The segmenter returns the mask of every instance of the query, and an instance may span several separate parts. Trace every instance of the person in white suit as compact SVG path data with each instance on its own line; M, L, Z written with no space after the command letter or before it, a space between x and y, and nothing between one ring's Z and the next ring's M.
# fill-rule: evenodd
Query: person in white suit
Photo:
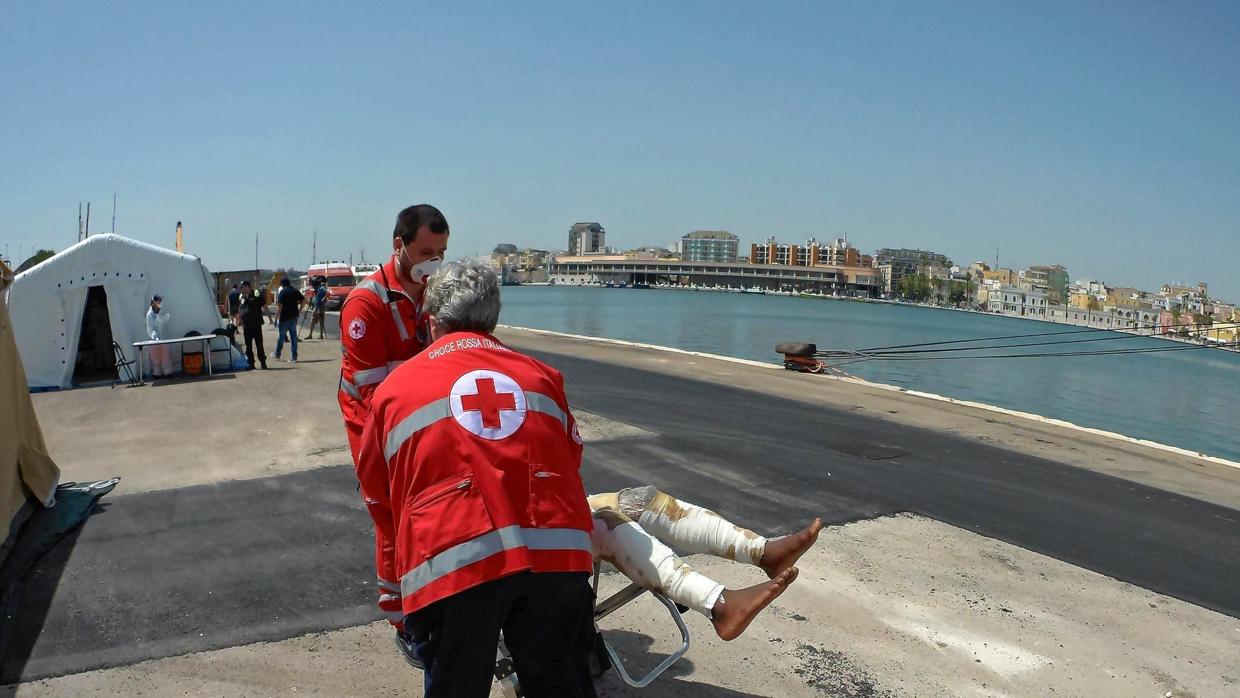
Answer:
M148 338L152 340L166 339L165 327L172 314L162 309L162 298L158 295L154 295L146 317L146 327ZM174 371L170 345L155 345L148 348L151 365L151 375L156 376L165 376L172 375Z

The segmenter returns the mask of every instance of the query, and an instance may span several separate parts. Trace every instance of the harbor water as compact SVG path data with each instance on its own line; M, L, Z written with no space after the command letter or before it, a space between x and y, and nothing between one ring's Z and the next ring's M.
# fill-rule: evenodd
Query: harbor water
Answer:
M903 305L767 295L651 289L614 289L594 287L504 287L502 321L508 325L640 342L780 364L782 357L773 350L778 341L813 341L821 349L854 349L962 339L1080 330L1074 327L999 316ZM867 361L846 365L846 371L864 379L1024 411L1233 460L1240 462L1240 353L1203 349L1160 353L1045 358ZM1168 340L1126 337L1122 340L1007 351L1011 352L1104 350L1170 346ZM1055 338L1038 338L1024 341L1050 341Z

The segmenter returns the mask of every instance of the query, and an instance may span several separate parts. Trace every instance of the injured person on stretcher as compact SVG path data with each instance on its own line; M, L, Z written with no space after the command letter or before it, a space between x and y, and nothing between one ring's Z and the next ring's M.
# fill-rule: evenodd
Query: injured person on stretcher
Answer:
M721 640L731 640L742 634L755 617L794 581L799 571L794 564L815 542L824 523L818 518L796 533L771 540L737 526L710 510L676 499L650 486L588 496L595 523L591 538L594 556L611 564L631 580L709 618ZM771 580L748 588L730 589L694 570L672 550L688 555L703 553L760 567Z

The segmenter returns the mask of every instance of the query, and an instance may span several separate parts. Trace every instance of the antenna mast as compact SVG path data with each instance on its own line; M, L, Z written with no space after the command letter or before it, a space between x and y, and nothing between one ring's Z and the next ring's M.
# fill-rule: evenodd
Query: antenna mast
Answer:
M116 209L116 205L117 197L114 192L113 201L111 233L115 235Z

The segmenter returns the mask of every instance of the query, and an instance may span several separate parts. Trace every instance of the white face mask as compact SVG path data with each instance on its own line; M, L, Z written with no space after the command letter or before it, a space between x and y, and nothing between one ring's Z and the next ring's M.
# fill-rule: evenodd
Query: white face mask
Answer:
M423 261L410 268L410 278L417 283L425 285L430 277L437 272L442 264L442 259L438 258L433 258Z

